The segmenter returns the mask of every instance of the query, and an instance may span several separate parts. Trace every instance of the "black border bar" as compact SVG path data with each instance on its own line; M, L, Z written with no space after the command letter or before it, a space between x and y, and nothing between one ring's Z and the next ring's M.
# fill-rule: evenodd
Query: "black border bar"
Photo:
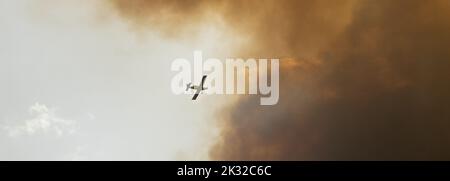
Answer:
M450 162L412 161L404 161L400 162L392 161L2 161L0 164L0 173L11 173L20 176L26 173L30 175L41 176L45 173L52 173L56 172L65 175L77 177L85 174L99 176L130 178L134 177L139 178L175 178L179 179L188 178L205 178L205 175L179 175L180 168L187 173L185 168L191 169L200 168L210 168L210 173L207 179L222 178L311 178L327 177L331 178L340 177L353 177L380 178L389 177L393 178L400 177L422 177L426 178L432 176L449 177L450 173ZM223 169L228 169L234 168L233 173ZM247 166L246 175L243 173ZM240 172L236 171L240 166ZM225 171L226 175L222 175Z

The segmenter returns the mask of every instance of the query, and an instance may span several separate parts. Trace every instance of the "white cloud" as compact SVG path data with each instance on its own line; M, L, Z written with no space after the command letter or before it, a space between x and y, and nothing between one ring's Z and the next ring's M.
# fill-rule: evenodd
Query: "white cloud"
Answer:
M54 134L58 136L69 134L73 134L75 131L75 121L71 120L63 119L59 117L55 114L55 108L49 108L43 104L36 103L30 107L29 110L30 115L34 117L33 118L23 121L13 126L9 125L7 126L3 126L3 129L7 131L9 136L14 137L24 135L32 135L40 133Z

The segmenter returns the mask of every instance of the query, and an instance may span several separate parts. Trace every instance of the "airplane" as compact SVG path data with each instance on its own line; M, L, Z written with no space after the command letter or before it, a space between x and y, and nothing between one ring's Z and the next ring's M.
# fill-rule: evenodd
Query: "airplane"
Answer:
M192 84L192 83L187 84L186 90L187 92L190 88L191 89L195 90L195 93L192 99L192 100L196 100L198 96L201 92L202 90L206 90L208 88L204 87L203 87L205 80L207 76L208 75L203 75L201 82L199 86L193 85Z

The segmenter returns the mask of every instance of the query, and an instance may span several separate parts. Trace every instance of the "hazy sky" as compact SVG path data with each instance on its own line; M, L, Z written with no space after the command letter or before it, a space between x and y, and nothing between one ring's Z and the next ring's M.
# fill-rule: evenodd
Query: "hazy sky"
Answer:
M0 160L146 160L203 159L224 160L450 160L450 154L450 36L450 1L446 0L247 0L95 0L18 0L14 1L0 0ZM170 71L170 65L175 58L183 58L193 61L193 50L202 50L204 57L225 58L280 58L280 99L275 106L260 106L258 96L200 96L198 101L192 102L189 95L173 95L170 89L171 78L177 73Z
M202 36L179 39L167 38L160 34L147 30L138 33L130 30L131 24L104 6L103 1L38 0L22 0L12 1L2 0L0 4L0 101L0 160L162 160L185 159L207 159L209 146L217 133L213 120L214 113L225 102L218 98L200 97L199 101L193 103L188 95L173 95L170 88L170 81L175 72L170 72L170 63L176 58L180 57L192 60L192 52L197 49L201 50L207 55L219 56L226 51L217 52L217 48L225 48L224 44L214 44L221 39L226 38L226 34L218 30L216 25L201 27Z

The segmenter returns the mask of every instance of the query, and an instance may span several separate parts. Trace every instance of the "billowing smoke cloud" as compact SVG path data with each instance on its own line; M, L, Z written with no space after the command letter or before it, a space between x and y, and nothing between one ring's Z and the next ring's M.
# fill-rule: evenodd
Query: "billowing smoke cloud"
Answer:
M211 16L208 16L213 9L207 8L211 6L214 7L219 3L214 1L194 0L187 0L183 1L173 0L154 0L150 1L142 0L133 0L129 1L125 0L113 0L108 4L118 11L117 12L128 20L136 32L146 31L149 27L153 30L158 30L165 36L178 38L185 36L191 36L196 33L197 27L203 22L215 18Z
M118 1L114 4L121 13L135 22L163 21L160 29L180 30L196 21L202 21L214 14L220 17L237 36L248 37L250 41L237 54L242 56L263 57L281 57L280 100L276 106L259 106L259 97L244 96L238 103L231 105L220 113L221 138L211 152L211 158L221 160L446 160L450 159L450 2L445 0L422 1L418 0L314 1L158 1L154 2L142 1Z

